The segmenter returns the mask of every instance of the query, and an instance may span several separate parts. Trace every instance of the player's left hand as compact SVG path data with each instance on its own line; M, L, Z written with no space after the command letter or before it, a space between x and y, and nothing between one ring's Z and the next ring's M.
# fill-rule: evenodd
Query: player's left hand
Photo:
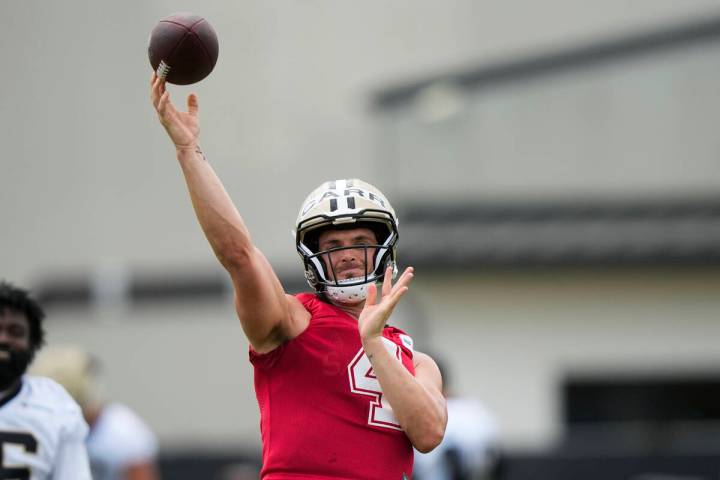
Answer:
M360 336L363 344L372 339L382 337L383 330L389 318L400 299L408 290L408 286L414 275L414 271L413 267L407 267L394 286L392 283L392 267L388 267L385 272L380 300L378 303L377 293L377 287L373 282L368 285L367 295L364 307L360 314L358 321Z

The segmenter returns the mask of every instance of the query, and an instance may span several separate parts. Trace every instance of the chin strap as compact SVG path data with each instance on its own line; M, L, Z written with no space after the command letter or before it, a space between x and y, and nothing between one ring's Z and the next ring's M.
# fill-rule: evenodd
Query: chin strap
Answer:
M357 303L366 299L367 293L367 287L368 283L357 285L347 286L343 286L342 283L355 281L357 279L349 279L351 280L340 281L340 286L326 286L325 292L328 297L335 301L344 303L346 302Z

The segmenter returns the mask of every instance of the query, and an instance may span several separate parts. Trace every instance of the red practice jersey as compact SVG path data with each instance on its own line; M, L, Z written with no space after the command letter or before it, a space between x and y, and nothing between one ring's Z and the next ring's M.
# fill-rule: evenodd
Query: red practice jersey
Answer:
M413 447L398 423L380 388L369 361L362 348L356 319L338 308L321 300L313 294L301 294L297 297L311 314L310 326L298 336L266 354L259 354L250 349L250 360L254 366L255 388L261 415L261 433L263 445L263 465L261 475L262 480L318 479L399 480L412 478ZM393 327L386 327L383 334L387 349L414 375L412 341L403 331Z

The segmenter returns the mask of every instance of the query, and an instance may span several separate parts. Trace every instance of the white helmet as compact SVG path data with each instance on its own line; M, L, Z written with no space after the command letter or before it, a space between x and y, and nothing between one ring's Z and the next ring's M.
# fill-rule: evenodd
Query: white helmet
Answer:
M385 269L390 265L393 269L393 277L397 274L396 257L396 249L398 238L397 218L391 205L382 193L375 187L361 180L355 179L326 181L308 196L303 203L296 221L296 247L303 261L306 279L311 287L337 301L344 302L360 301L365 299L367 285L372 282L382 281ZM329 252L347 248L363 248L365 253L365 264L374 266L373 270L360 277L344 280L338 280L327 271L321 256ZM319 251L318 240L321 231L329 227L334 228L352 228L363 227L372 229L377 238L377 245L333 248L325 251Z
M30 369L29 374L48 377L61 384L82 408L93 407L100 403L100 397L99 388L94 375L97 366L95 360L87 353L75 347L65 346L67 347L49 347L40 352Z

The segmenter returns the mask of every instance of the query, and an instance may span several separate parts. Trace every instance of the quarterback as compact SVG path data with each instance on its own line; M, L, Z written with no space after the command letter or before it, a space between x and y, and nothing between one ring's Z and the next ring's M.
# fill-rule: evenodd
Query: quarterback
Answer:
M250 346L250 360L254 367L255 390L260 410L263 447L262 480L318 479L399 480L412 476L413 448L426 453L442 441L447 420L446 405L442 393L442 378L433 359L414 350L411 336L387 324L396 305L407 290L415 272L409 267L396 279L397 215L384 195L372 185L356 179L328 181L313 191L302 204L295 227L296 247L304 265L306 279L315 292L288 296L266 258L253 243L243 220L198 145L198 103L195 94L188 96L188 112L178 111L171 102L163 80L153 75L151 82L151 100L173 144L199 222L217 258L230 275L234 286L236 311Z
M0 281L0 478L16 480L91 480L85 444L88 428L77 405L62 387L50 379L24 375L35 353L42 344L44 335L41 324L44 314L39 305L25 291Z

